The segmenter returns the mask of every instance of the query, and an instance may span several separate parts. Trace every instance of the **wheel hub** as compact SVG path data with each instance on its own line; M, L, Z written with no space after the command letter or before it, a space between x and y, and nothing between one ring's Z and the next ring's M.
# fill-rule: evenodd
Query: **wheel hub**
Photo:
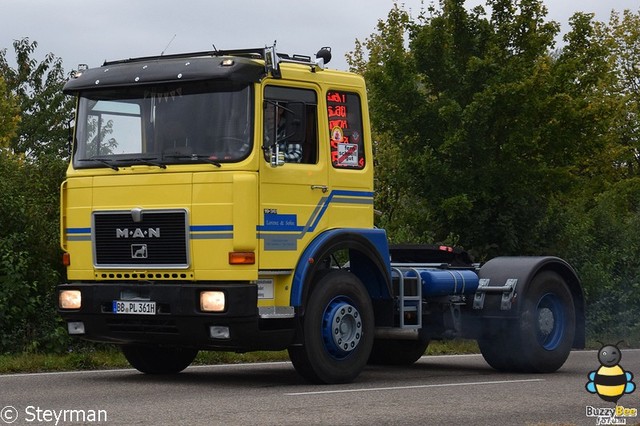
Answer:
M552 293L547 293L541 297L538 303L537 310L537 338L542 347L547 350L555 350L561 342L564 334L565 322L565 318L562 304L558 296Z
M548 308L542 308L539 312L539 318L538 323L540 332L545 336L549 335L552 331L554 327L555 322L553 312Z
M362 330L363 326L360 313L358 309L345 300L338 299L331 302L325 310L323 332L325 343L328 350L335 357L342 358L350 354L358 345L362 337Z

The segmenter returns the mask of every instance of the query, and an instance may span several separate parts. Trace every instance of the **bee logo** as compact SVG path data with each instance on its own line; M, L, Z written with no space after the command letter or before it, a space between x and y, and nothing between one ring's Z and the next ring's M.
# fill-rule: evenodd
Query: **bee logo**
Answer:
M598 359L601 365L599 369L588 374L589 380L585 386L588 392L596 394L605 401L616 403L623 395L632 393L636 387L633 381L633 374L624 370L619 364L623 355L617 345L622 342L619 342L615 345L603 345L598 353Z

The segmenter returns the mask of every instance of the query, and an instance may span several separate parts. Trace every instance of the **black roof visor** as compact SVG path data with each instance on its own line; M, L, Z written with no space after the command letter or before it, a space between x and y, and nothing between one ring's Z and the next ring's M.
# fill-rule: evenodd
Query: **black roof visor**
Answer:
M212 80L224 80L242 83L251 83L260 81L265 75L265 66L259 61L244 57L229 56L185 57L161 57L105 63L102 67L76 72L64 86L63 91L67 94L74 94L81 91L120 87L131 87L176 82L190 82Z

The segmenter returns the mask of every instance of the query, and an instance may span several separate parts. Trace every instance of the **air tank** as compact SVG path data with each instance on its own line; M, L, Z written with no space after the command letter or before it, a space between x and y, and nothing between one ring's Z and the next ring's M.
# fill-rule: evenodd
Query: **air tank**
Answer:
M476 293L479 282L478 274L470 270L445 270L423 269L417 268L416 270L419 274L422 280L422 286L423 298L453 295L468 295Z

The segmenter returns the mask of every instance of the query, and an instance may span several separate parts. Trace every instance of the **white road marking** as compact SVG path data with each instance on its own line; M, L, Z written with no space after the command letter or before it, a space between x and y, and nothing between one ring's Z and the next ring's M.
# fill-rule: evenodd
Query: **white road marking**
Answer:
M455 383L449 383L425 385L399 386L395 387L366 388L352 389L304 392L292 393L285 393L286 396L300 396L311 395L334 394L345 393L366 392L383 391L398 390L417 389L443 387L468 386L482 385L501 384L523 383L538 382L542 382L546 379L522 379L520 380L513 380L491 381L477 382Z
M118 369L87 370L67 371L38 372L28 373L16 373L0 374L0 378L23 377L53 376L58 375L75 375L100 374L128 372L138 372L133 368L122 368ZM254 362L231 364L193 365L184 370L185 372L197 369L212 368L231 368L240 366L249 367L256 367L268 365L292 364L288 361L274 361L272 362Z

